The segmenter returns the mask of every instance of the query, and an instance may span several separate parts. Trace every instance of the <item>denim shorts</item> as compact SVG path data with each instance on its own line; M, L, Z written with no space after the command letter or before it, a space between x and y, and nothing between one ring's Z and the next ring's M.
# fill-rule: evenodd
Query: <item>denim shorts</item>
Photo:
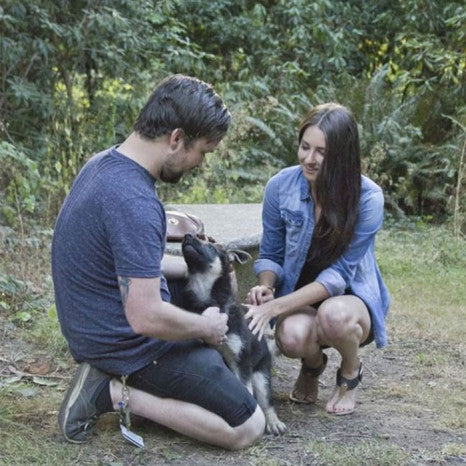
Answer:
M202 407L220 416L232 427L236 427L244 423L256 411L257 403L250 393L237 377L229 370L218 351L201 342L191 340L186 342L178 342L157 360L130 375L127 382L130 386L162 398L171 398L191 403Z

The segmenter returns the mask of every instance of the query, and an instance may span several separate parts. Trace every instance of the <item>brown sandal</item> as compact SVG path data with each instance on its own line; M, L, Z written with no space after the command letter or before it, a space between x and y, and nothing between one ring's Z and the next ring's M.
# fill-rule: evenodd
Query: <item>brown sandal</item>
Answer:
M300 372L294 388L292 392L289 396L289 399L294 402L304 404L310 404L316 401L309 401L305 399L300 399L295 397L294 394L296 390L297 385L299 384L300 380L305 380L305 378L309 378L317 379L322 374L326 367L328 360L328 356L324 353L322 354L323 360L322 364L316 368L309 368L305 362L302 358L302 364Z

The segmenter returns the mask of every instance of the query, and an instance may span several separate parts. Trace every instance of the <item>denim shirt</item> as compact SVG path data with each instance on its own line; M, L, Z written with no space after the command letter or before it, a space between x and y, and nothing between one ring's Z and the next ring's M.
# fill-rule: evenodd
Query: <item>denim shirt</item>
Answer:
M269 180L265 190L262 215L263 231L259 256L254 265L256 275L264 271L273 271L277 277L277 297L289 294L294 291L306 258L315 225L314 203L310 193L310 184L304 177L300 166L292 166L284 169ZM348 247L341 257L317 276L316 281L322 284L331 296L343 295L347 289L364 301L370 312L376 345L379 349L387 344L385 319L390 303L389 293L383 281L375 257L375 237L383 222L383 208L384 200L381 188L368 178L362 175L358 219L353 237Z

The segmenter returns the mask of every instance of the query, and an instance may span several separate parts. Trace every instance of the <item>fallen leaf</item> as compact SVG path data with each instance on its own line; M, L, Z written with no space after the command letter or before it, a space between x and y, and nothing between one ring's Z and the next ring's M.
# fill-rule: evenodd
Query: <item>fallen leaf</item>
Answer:
M49 373L51 370L51 363L48 361L42 360L38 360L25 367L24 371L33 374L41 375L45 375Z
M37 393L37 391L33 388L26 388L18 390L17 389L17 393L18 393L25 397L32 397L36 395Z
M2 382L0 382L0 386L11 384L15 383L21 380L21 376L15 375L13 375L2 380Z
M48 386L54 386L58 385L58 383L54 381L41 377L34 376L32 379L33 382L39 385Z
M22 374L22 372L17 370L14 366L10 365L8 367L9 372L13 374L16 374L21 376Z

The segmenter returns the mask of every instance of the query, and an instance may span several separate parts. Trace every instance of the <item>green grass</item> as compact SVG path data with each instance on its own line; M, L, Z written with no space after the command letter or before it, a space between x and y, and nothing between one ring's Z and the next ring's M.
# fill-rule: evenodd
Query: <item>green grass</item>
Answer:
M334 442L322 441L317 441L309 442L307 446L307 452L313 456L313 464L324 465L343 465L348 466L371 465L380 465L393 466L406 464L410 455L400 448L383 440L372 440L368 441L355 439L351 444L339 444Z
M466 300L466 240L456 240L446 227L436 227L420 225L412 229L404 230L395 228L384 230L379 234L377 242L377 255L383 275L392 295L392 303L388 321L389 325L397 335L409 337L462 344L466 330L466 321L463 316Z
M268 437L255 446L242 452L231 453L201 445L148 423L135 429L143 433L148 449L142 452L125 443L117 431L118 419L110 414L99 421L98 435L89 445L79 446L66 444L61 438L56 423L57 411L67 386L69 371L73 366L54 311L47 261L48 249L44 248L43 255L24 266L20 257L2 252L2 258L9 260L6 269L0 269L0 277L10 276L19 277L26 287L18 291L8 288L0 300L10 305L0 309L0 333L2 368L7 369L10 360L19 369L38 354L49 356L58 375L56 386L42 386L34 383L31 377L7 384L8 370L0 374L0 464L179 464L185 460L194 464L230 464L293 465L302 460L312 464L354 465L358 464L390 465L413 464L431 461L441 463L448 457L460 458L466 455L460 439L464 434L466 414L464 373L466 321L464 314L466 298L466 241L455 239L447 228L412 223L408 228L391 227L379 232L376 249L379 264L392 296L392 304L387 321L389 340L387 351L394 358L385 367L384 382L375 381L363 396L383 401L382 409L405 420L415 416L419 409L431 413L421 428L434 439L436 430L453 433L449 441L425 443L425 451L412 450L395 431L389 438L378 436L377 426L361 437L351 434L351 418L347 417L348 431L340 426L339 432L350 432L347 436L329 438L325 441L314 436L316 425L335 421L318 408L293 427L293 423L302 413L302 407L287 404L285 392L276 395L291 427L289 433L279 441ZM32 317L26 321L17 320L17 312L27 311ZM288 384L289 374L278 373L276 380ZM391 375L390 364L396 365L396 376Z
M466 303L466 240L454 238L448 228L417 224L408 229L391 228L380 232L377 243L377 255L383 274L392 296L392 304L388 319L388 334L396 338L395 345L409 342L413 345L409 360L416 368L416 372L409 377L409 385L392 387L390 395L410 402L414 408L421 405L437 413L436 422L439 428L465 429L466 409L465 399L466 385L464 374L466 321L464 314Z

